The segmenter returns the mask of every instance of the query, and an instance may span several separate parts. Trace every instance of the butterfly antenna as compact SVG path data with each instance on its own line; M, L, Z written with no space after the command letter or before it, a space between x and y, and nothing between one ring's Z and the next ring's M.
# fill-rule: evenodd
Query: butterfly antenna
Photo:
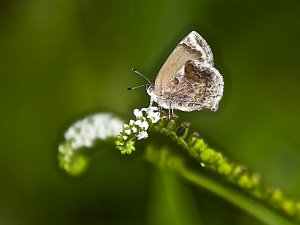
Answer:
M144 84L142 85L141 85L133 87L127 88L127 90L132 90L142 87L149 85L150 84Z
M146 80L147 80L150 85L152 84L150 80L144 75L142 74L134 68L132 68L132 71L144 78Z

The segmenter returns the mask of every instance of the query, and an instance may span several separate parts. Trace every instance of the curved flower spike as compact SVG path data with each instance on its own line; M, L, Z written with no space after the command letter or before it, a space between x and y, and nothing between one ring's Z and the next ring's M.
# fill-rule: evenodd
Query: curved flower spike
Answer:
M88 164L88 160L81 150L85 148L89 148L94 147L95 143L99 140L104 140L115 137L120 130L121 130L123 125L123 121L109 113L99 113L87 117L83 119L78 121L69 127L65 134L64 133L65 141L58 146L59 154L59 161L60 167L64 169L68 173L72 175L77 175L83 172Z

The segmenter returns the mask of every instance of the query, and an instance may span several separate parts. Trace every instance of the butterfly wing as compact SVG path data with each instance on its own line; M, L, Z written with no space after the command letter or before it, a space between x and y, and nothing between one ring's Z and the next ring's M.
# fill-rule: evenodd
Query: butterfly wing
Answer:
M174 78L183 67L188 60L196 60L204 64L208 64L213 66L213 55L211 50L209 46L205 40L201 36L201 35L194 31L190 32L177 46L170 55L160 70L156 78L155 83L155 93L159 96L164 96L164 88L172 78Z
M217 69L207 64L204 64L196 60L190 60L185 63L184 67L185 68L178 73L165 85L164 90L164 96L161 97L161 101L168 105L172 108L177 109L183 111L192 111L196 110L209 109L213 111L217 110L219 101L220 101L223 95L223 87L224 85L222 76Z

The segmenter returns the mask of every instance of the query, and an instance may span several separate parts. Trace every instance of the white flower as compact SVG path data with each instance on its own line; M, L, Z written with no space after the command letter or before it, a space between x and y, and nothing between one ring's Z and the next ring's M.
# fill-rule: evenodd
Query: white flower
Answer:
M132 129L133 133L136 133L137 132L137 128L135 127L130 128Z
M125 132L128 136L129 135L131 134L131 130L130 129L126 129Z
M160 113L157 107L149 107L146 112L147 114L147 118L151 120L152 123L157 123L160 119Z
M130 120L129 125L135 125L136 122L134 120Z
M134 109L134 112L133 112L136 117L136 118L143 117L143 115L142 110Z
M116 136L121 129L123 125L123 121L116 117L108 113L100 113L98 114L92 115L78 121L71 126L65 133L65 140L70 143L70 144L74 150L83 147L92 147L96 139L105 139Z
M145 129L146 131L149 127L149 125L147 121L146 120L144 121L140 124L140 127Z
M135 120L135 124L140 127L141 127L142 121L141 120L137 120L136 122Z
M151 112L158 111L159 111L158 107L152 106L151 106L145 110L147 110L147 114L148 112L149 111L153 111Z
M128 136L124 135L123 138L125 140L129 139L128 138Z
M148 133L145 131L141 131L138 135L138 137L137 135L138 140L145 139L148 137Z
M152 123L157 123L160 119L160 115L154 114L150 114L152 115L148 115L147 118L150 119Z

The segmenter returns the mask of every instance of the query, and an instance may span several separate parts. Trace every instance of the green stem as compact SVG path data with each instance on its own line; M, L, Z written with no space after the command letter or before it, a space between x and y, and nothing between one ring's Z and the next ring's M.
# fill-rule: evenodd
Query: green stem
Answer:
M161 120L159 123L151 127L152 131L160 133L169 137L189 153L189 155L197 161L208 170L209 170L217 174L235 186L246 192L256 199L264 203L293 220L300 220L300 202L287 197L278 189L267 187L261 182L260 176L256 173L248 170L246 166L230 161L220 152L215 150L207 145L203 139L199 137L199 134L195 133L188 135L189 125L188 123L184 123L178 126L174 120L166 121Z
M162 169L168 169L177 173L183 178L188 181L193 183L199 187L207 190L217 195L240 208L260 221L268 225L291 225L293 224L277 214L259 202L254 200L249 196L247 196L242 193L235 191L224 184L219 183L205 176L200 174L199 172L195 172L185 166L183 162L182 158L172 155L173 153L165 148L158 150L152 146L148 146L146 150L145 157L148 161Z
M178 172L184 178L200 187L210 191L237 206L244 210L257 219L266 224L271 225L290 225L293 224L289 222L276 214L261 204L246 196L238 193L212 180L197 173L191 171L186 168L181 168Z
M150 124L149 131L157 132L170 138L188 152L190 156L196 160L201 166L218 175L222 179L227 181L240 190L246 192L245 195L250 198L236 197L235 192L228 189L225 193L219 189L214 190L215 193L223 197L227 200L241 207L248 212L268 224L282 224L284 220L284 216L294 221L300 222L300 202L285 196L282 191L264 185L261 180L260 176L256 173L248 170L246 166L231 161L219 151L212 148L202 139L198 133L194 133L188 136L190 123L184 123L177 125L175 119L167 120L162 118L156 123L152 123L148 117L141 118L142 121ZM131 129L135 128L140 134L145 131L137 127L136 123L141 123L140 118L137 122L130 122L126 129L120 132L116 139L116 147L120 150L122 154L131 154L135 149L135 142L137 138L136 134L132 134ZM271 211L261 210L261 202L273 209L278 212L277 217L270 215ZM199 181L199 179L193 179L197 174L192 175L184 170L180 172L192 181ZM282 220L278 219L282 213ZM273 221L282 221L277 223ZM201 186L205 186L200 182ZM164 165L163 160L161 165ZM287 222L283 224L288 224Z

